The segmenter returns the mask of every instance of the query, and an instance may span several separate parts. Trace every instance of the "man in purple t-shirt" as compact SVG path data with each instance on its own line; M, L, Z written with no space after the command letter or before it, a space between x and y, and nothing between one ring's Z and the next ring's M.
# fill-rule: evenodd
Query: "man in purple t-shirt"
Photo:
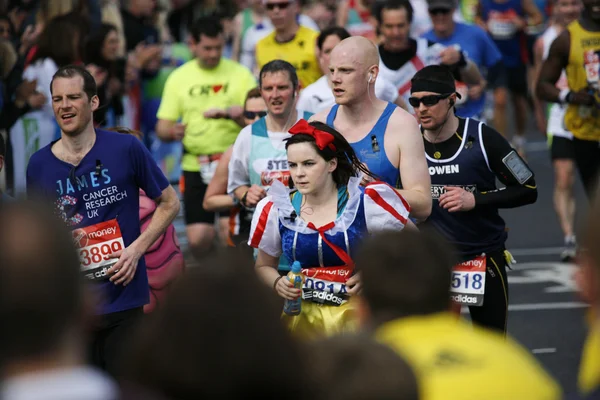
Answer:
M142 308L149 300L148 280L143 255L175 218L179 210L179 199L147 149L133 136L93 129L93 112L100 106L94 79L82 66L65 66L56 71L51 83L52 103L55 117L61 129L61 138L36 152L31 158L27 170L28 195L45 197L54 203L58 214L72 230L74 243L78 247L82 273L90 279L102 300L97 311L101 317L95 330L92 351L94 363L111 373L115 373L119 346L138 317L143 314ZM139 218L139 188L157 203L157 208L147 229L141 234Z

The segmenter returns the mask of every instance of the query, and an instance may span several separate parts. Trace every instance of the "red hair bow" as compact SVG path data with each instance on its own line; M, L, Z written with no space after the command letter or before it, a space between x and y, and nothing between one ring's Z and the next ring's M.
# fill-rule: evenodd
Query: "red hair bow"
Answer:
M335 138L331 133L318 129L309 124L305 119L300 119L289 131L292 135L299 134L305 134L314 137L317 146L320 150L324 150L325 147L329 147L331 150L336 151L336 147L333 143Z

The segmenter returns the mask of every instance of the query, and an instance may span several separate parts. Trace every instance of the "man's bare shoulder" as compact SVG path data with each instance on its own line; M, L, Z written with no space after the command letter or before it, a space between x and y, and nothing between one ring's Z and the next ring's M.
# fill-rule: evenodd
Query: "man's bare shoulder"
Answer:
M325 123L326 123L327 117L331 109L331 107L329 107L325 109L314 114L309 118L309 122L315 121L319 121Z
M392 126L396 130L401 127L401 133L409 131L412 132L419 132L419 126L415 117L402 108L397 107L392 114L389 121L388 126Z

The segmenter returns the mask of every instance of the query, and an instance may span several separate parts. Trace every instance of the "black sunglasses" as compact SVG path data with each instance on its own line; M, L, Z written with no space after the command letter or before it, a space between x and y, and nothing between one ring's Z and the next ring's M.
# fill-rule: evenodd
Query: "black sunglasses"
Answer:
M435 8L433 9L429 9L429 13L433 15L446 15L446 14L450 13L451 10L443 8Z
M260 111L256 112L250 111L244 111L244 118L252 120L258 117L259 118L265 117L267 114L267 112L265 111Z
M441 100L447 98L454 93L447 93L449 94L429 95L420 98L412 97L409 98L409 104L414 108L418 108L422 102L426 107L430 107L435 105Z
M265 5L266 9L271 11L275 9L276 8L278 8L282 10L286 9L290 4L290 2L286 2L282 3L266 3Z

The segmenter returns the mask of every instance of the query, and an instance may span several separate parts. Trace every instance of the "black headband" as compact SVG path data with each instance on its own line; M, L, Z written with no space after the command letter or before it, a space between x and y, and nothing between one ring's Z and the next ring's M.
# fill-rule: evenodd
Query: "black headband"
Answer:
M438 81L421 79L411 81L411 94L415 92L429 92L443 94L449 94L456 93L458 98L460 99L461 95L456 92L456 88L454 82L450 83Z

